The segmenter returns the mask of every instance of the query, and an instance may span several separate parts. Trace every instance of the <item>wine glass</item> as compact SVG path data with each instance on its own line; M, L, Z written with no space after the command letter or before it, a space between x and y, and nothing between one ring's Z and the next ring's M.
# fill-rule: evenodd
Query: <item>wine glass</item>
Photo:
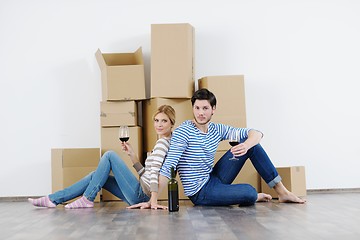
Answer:
M129 128L130 127L126 126L122 125L124 126L120 126L119 131L119 140L123 142L127 142L129 139Z
M240 135L238 130L236 129L234 129L230 131L229 136L229 144L233 147L239 144L240 140ZM234 154L233 154L232 158L228 159L231 160L238 160L237 157L236 159Z

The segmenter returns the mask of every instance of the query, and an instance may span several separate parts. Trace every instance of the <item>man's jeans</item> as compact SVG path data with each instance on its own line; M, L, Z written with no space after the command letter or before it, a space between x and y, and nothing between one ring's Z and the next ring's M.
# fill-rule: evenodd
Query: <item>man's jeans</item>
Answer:
M189 197L192 202L196 205L222 206L238 204L243 206L252 205L257 201L257 192L255 188L248 184L231 184L238 174L245 163L246 160L249 159L259 174L267 183L271 188L281 181L281 178L275 168L265 151L259 143L257 145L248 150L248 151L244 156L236 157L239 160L229 160L232 156L230 150L225 153L215 165L213 170L207 183L203 186L201 190L194 195Z
M100 160L97 169L93 172L92 172L82 179L74 184L64 189L49 195L50 200L55 204L59 204L67 201L79 196L83 195L92 202L95 198L98 192L103 188L107 190L130 205L136 204L137 203L149 201L149 197L144 193L140 185L139 181L129 169L121 158L113 151L107 151ZM110 173L110 169L114 176L109 175Z

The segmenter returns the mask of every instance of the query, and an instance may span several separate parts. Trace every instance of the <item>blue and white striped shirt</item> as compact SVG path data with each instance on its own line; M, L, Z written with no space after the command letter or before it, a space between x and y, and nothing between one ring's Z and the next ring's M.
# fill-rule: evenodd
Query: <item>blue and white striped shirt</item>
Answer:
M214 162L214 158L219 142L229 138L229 132L234 129L234 127L222 124L218 124L210 122L208 126L208 132L204 133L199 130L191 120L187 120L180 125L173 133L169 150L165 160L160 171L160 174L170 179L170 170L172 166L177 170L184 189L185 196L191 196L197 193L208 180L213 169ZM245 140L248 136L249 128L235 128L239 129L241 141Z

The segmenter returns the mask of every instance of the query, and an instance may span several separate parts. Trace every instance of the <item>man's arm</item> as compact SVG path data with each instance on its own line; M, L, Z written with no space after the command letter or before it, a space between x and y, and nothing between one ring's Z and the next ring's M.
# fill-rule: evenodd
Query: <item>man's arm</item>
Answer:
M260 143L261 140L263 136L263 133L259 131L252 129L248 132L248 136L246 141L245 139L245 142L239 144L231 148L231 152L236 156L241 156L246 154L248 150L259 143Z
M263 136L263 133L257 130L251 129L248 134L248 138L247 139L244 143L246 143L248 146L250 148L258 144L261 140Z

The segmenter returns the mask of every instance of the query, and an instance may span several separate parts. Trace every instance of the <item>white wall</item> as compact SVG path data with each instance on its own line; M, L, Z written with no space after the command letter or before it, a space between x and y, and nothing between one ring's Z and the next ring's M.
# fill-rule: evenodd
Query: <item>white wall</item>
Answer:
M205 76L235 74L245 74L248 125L262 130L266 135L262 142L276 166L305 165L308 189L360 188L358 143L360 115L357 105L360 100L357 86L360 79L359 63L360 49L360 3L355 0L302 0L247 1L239 0L215 1L204 0L188 1L134 0L130 1L108 0L49 1L45 0L2 0L0 4L0 103L1 109L0 128L1 160L0 177L0 196L16 196L43 195L51 192L50 148L67 147L100 147L99 115L100 87L100 72L94 56L98 47L104 52L132 52L142 45L146 68L146 78L149 83L150 43L150 24L155 23L191 23L196 29L196 79Z

